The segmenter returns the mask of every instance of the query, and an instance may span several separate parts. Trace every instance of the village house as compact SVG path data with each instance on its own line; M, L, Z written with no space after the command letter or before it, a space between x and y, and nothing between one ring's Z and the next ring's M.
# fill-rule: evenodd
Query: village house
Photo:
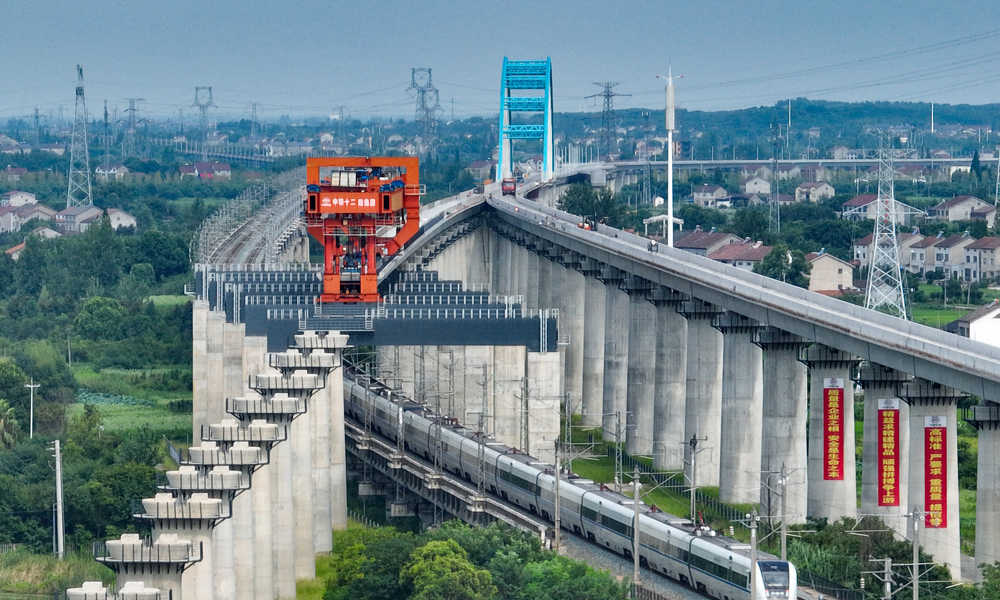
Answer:
M724 246L740 242L740 238L732 234L718 232L714 227L708 232L703 231L699 225L693 231L679 232L675 235L674 247L683 250L706 257L716 252Z
M760 177L761 176L754 175L744 178L740 183L741 190L744 194L751 195L757 194L768 195L771 193L771 183Z
M99 179L106 180L112 179L119 180L131 171L127 167L122 164L113 164L106 167L104 165L98 166L95 170L95 174Z
M752 271L755 265L762 260L772 250L772 246L766 246L760 241L752 241L749 237L739 242L729 244L708 255L710 259L748 271Z
M475 179L488 179L490 175L493 164L492 161L484 160L478 160L471 163L465 170Z
M0 173L0 178L1 178L9 182L13 182L20 181L22 177L28 173L27 168L21 167L13 167L8 165L4 171Z
M945 237L940 232L937 236L925 238L911 247L911 260L910 271L922 275L932 271L938 272L949 278L960 278L964 276L965 260L965 248L977 241L967 233Z
M911 249L913 245L925 238L920 232L919 228L914 228L913 232L906 232L897 234L897 244L899 248L899 254L901 266L905 269L909 269L912 255ZM874 234L869 234L853 243L853 254L854 262L859 265L868 265L873 249L873 244Z
M715 185L706 184L696 188L693 192L693 201L695 205L707 207L715 207L718 200L727 197L728 193L723 187Z
M4 193L0 198L0 206L5 207L12 206L17 207L29 204L36 204L37 200L35 194L28 192L15 190Z
M991 302L944 326L945 330L967 338L1000 347L1000 301L995 299Z
M962 195L942 202L929 209L928 213L928 217L933 220L946 221L950 222L964 220L971 220L973 211L991 206L985 201L974 196Z
M984 279L988 280L997 277L999 272L997 261L1000 256L997 251L1000 247L1000 237L982 237L965 248L965 262L964 279L968 282L974 282Z
M33 219L52 220L57 211L46 206L35 203L18 206L8 206L0 208L0 232L11 232L20 230L24 224Z
M59 229L64 233L68 232L83 233L94 219L100 218L104 214L102 210L91 205L78 206L65 209L55 214L55 222Z
M135 227L137 223L135 218L128 213L120 209L114 208L108 208L106 211L113 229L117 230L121 228Z
M851 264L821 250L820 252L807 254L805 258L812 266L809 278L809 290L828 295L838 295L848 291L853 291L853 268Z
M841 205L841 218L859 221L869 219L874 219L875 215L877 195L873 194L863 194L857 196ZM894 199L895 209L893 218L897 224L909 226L914 221L914 216L924 213L920 210Z
M835 196L835 190L830 184L823 182L804 182L795 188L795 197L797 202L811 202L815 203L827 198L831 198Z

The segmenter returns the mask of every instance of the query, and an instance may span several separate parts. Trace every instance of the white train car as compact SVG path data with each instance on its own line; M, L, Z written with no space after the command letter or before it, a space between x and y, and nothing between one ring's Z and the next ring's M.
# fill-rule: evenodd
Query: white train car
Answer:
M640 562L642 566L720 600L744 600L749 598L750 545L694 526L692 522L640 503ZM372 431L398 444L399 418L402 414L404 448L432 462L438 438L441 443L442 468L467 482L479 484L479 447L476 434L457 423L396 395L387 394L385 387L377 383L369 390L345 378L345 412L357 421L365 423L367 411ZM634 506L631 499L588 480L564 475L560 481L561 527L595 544L632 559ZM494 495L554 523L555 467L487 437L485 452L485 488ZM758 552L757 598L797 598L796 570L793 564L766 553Z

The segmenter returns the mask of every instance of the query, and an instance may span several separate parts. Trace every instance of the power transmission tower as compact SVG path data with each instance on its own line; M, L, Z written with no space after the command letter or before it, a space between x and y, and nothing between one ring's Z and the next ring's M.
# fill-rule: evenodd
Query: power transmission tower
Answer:
M209 121L208 117L209 109L215 107L212 95L212 87L195 87L195 100L192 106L199 108L200 126L202 134L202 162L207 162L207 148Z
M251 127L250 134L251 138L256 138L259 134L259 125L257 119L257 109L259 103L252 102L251 105L252 114L251 112Z
M136 115L137 111L135 104L138 101L145 101L141 98L126 98L129 102L129 108L125 111L128 113L125 130L122 141L122 159L136 155L136 135L138 119Z
M87 120L84 91L84 82L82 65L77 65L78 79L76 90L76 100L75 117L72 136L71 153L67 201L67 208L91 205L92 203L87 130Z
M106 181L110 167L110 145L109 122L109 115L107 105L107 100L104 101L103 124L104 131L103 136L103 162L102 160L103 172L102 179Z
M880 147L879 158L879 176L874 229L869 267L865 307L872 309L881 309L888 313L903 319L908 319L905 297L904 279L902 274L896 230L897 218L897 206L894 197L892 158L891 150Z
M36 145L41 145L41 136L40 117L38 108L36 107L33 115L34 125L35 139Z
M586 97L591 98L603 97L602 128L601 126L600 149L606 158L613 151L616 143L616 129L618 119L614 109L614 97L618 96L627 97L631 94L619 94L613 91L613 88L619 84L619 82L595 82L595 84L604 88L602 93Z
M414 95L417 101L415 115L416 122L420 124L420 130L423 143L430 147L437 135L438 113L442 111L439 101L439 92L432 82L432 70L428 68L413 68L411 72L411 84L406 91L414 90Z

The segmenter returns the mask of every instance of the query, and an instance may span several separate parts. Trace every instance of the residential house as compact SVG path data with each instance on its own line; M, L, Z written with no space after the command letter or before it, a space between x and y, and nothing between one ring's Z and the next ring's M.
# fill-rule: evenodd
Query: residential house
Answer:
M964 279L970 283L984 279L992 279L1000 275L1000 266L997 261L1000 257L1000 237L982 237L965 248L965 264Z
M122 210L115 208L108 208L106 212L107 212L112 228L116 230L121 228L134 227L136 226L136 219L128 213Z
M56 224L62 232L72 232L81 233L85 231L93 219L101 217L103 213L102 209L89 205L67 208L55 214L55 220Z
M911 246L911 272L923 275L931 271L941 273L948 278L958 278L964 276L965 262L965 248L977 240L966 234L956 235L945 237L940 233L934 237L928 237Z
M17 261L21 252L23 251L26 245L24 242L23 242L5 251L5 255L6 254L11 257L12 260Z
M801 169L798 165L792 164L787 164L783 165L779 164L777 171L777 180L783 180L799 178L801 175Z
M113 164L106 167L104 165L98 166L95 170L95 175L102 180L107 180L111 179L120 180L131 171L127 167L122 164Z
M20 181L23 176L28 172L27 168L21 167L13 167L8 165L4 171L0 173L3 179L10 182Z
M969 313L954 322L945 325L945 330L971 339L1000 347L1000 301L994 299L992 302Z
M36 218L46 220L51 220L56 211L43 205L35 204L27 204L19 206L7 206L0 208L0 232L11 232L20 230L23 225L29 221Z
M856 160L860 158L860 152L856 150L850 149L841 145L837 145L831 151L833 160L843 161L848 160Z
M753 175L741 180L740 185L742 193L750 195L757 194L769 195L771 192L771 183L757 175Z
M830 184L823 182L804 182L795 188L795 198L797 202L818 202L824 199L835 197L835 190Z
M32 230L31 233L37 236L42 239L52 239L57 237L61 237L61 234L55 230L44 226L40 226Z
M913 232L897 233L897 242L901 267L905 269L909 269L912 261L912 256L911 248L915 244L925 238L920 232L919 228L914 228ZM853 248L853 252L854 262L859 265L868 265L873 249L873 244L874 234L869 234L854 243ZM924 262L922 257L919 262Z
M40 144L38 147L40 151L49 152L58 155L63 155L66 151L66 145L58 143L51 143L47 144Z
M723 187L715 185L706 184L696 188L693 192L693 203L699 206L710 207L716 206L717 201L729 195Z
M740 242L740 238L732 234L718 232L714 227L708 232L703 231L699 225L693 231L679 232L675 235L674 247L683 250L706 257L727 245Z
M227 179L231 177L231 167L229 163L205 162L195 162L194 165L198 177L204 179L223 178Z
M819 139L821 134L821 128L817 127L811 127L806 131L808 138L813 139Z
M820 252L807 254L805 258L812 266L809 278L809 290L828 295L838 295L847 291L853 291L853 265L822 250Z
M741 173L744 177L757 176L765 180L769 180L772 175L772 171L769 166L761 164L746 164L742 169Z
M752 271L755 265L762 260L772 250L771 246L763 245L761 241L752 241L749 237L739 242L726 245L708 255L710 259L742 269Z
M840 217L851 220L875 219L875 215L877 195L873 194L861 194L842 204ZM908 226L912 223L915 215L924 214L920 210L894 199L895 204L894 219L896 223Z
M489 179L493 164L492 161L486 160L478 160L471 163L466 169L474 179Z
M197 170L194 166L190 165L183 165L179 167L179 172L182 179L186 177L197 178L198 174Z
M17 207L29 204L37 204L37 200L35 194L28 192L15 190L4 193L0 198L0 206L5 207L10 206Z
M929 209L928 216L930 219L950 222L964 220L971 220L973 211L991 206L985 201L974 196L962 195L942 202Z
M975 209L970 214L970 219L974 221L981 220L986 221L987 227L994 228L995 226L997 211L996 206L992 205L987 205L987 206Z

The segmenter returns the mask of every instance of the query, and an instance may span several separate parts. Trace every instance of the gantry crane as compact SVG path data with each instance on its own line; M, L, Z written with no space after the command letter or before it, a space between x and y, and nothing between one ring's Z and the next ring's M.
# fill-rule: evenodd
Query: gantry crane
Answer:
M337 157L337 158L307 158L307 190L304 210L308 232L324 246L324 284L320 302L376 302L380 299L377 289L377 270L380 257L384 263L418 232L421 189L419 183L419 163L416 157Z

